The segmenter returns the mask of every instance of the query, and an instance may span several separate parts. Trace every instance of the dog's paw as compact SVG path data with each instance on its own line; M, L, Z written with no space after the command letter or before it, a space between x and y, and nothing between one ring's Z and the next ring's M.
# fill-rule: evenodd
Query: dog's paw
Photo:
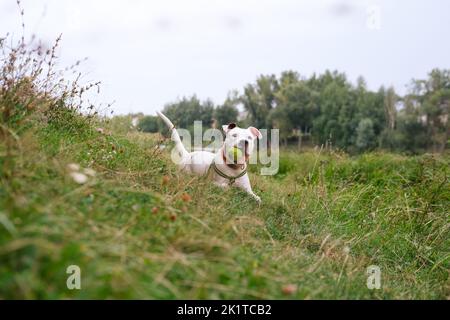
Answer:
M261 205L262 201L260 197L256 195L254 195L254 198L258 204L259 205Z

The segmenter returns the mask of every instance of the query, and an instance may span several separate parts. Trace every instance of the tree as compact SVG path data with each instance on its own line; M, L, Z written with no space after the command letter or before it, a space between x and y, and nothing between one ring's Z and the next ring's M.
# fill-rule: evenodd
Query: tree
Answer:
M273 127L280 129L280 136L287 144L287 139L295 130L299 140L299 146L301 143L300 141L302 132L306 132L312 129L313 119L318 115L318 107L317 102L318 94L309 88L305 81L299 79L298 74L290 72L288 73L283 73L280 82L280 86L276 96L276 107L270 112L270 119Z
M374 128L373 127L373 122L370 118L365 118L360 121L356 130L357 137L356 138L356 146L360 151L364 151L370 149L371 149L376 145Z
M428 79L422 80L413 80L410 91L407 97L411 102L413 111L419 114L418 119L426 128L428 138L427 141L427 149L442 152L446 147L449 135L449 125L450 87L450 70L433 69L428 75Z
M387 148L394 151L399 151L409 153L418 153L426 150L428 141L425 123L421 119L421 112L415 99L409 96L407 96L402 99L403 107L397 112L395 126L393 130L388 127L380 134L380 144L383 148Z
M268 116L268 120L271 124L271 128L279 129L279 134L282 141L284 141L284 144L287 145L287 141L294 127L290 117L289 116L289 112L286 106L284 104L283 106L279 106L271 110Z
M318 106L317 104L318 94L312 90L303 82L293 82L287 85L283 85L277 93L277 108L286 108L287 112L286 115L290 120L294 128L299 129L311 128L313 119L318 115Z
M384 106L386 122L387 128L390 130L394 130L395 128L396 119L397 115L396 104L398 99L394 89L393 87L390 87L384 95L385 96L384 101ZM384 87L379 90L383 93L384 93Z
M241 120L259 128L279 128L280 137L286 145L291 136L298 136L301 145L301 133L308 132L311 136L310 141L319 144L331 144L349 152L370 150L378 146L404 152L416 153L428 150L442 152L448 144L450 133L449 123L450 91L450 70L433 69L429 74L427 79L413 80L409 92L403 97L398 96L392 87L386 89L382 87L376 91L369 90L365 80L362 76L357 79L356 84L352 84L343 72L331 71L305 78L295 71L285 71L278 77L274 75L261 75L252 83L246 85L241 96L236 92L229 94L223 104L216 106L209 100L201 102L195 95L166 105L164 111L178 127L190 129L195 120L202 120L204 125L211 125L213 118L217 124L225 124L236 121L239 113L237 108L240 102L247 113L247 118Z
M214 111L213 116L219 125L225 125L231 123L237 122L238 117L239 113L237 106L240 101L237 91L231 91L228 95L225 101L222 105L217 106Z
M217 122L219 125L223 125L237 122L238 112L237 108L233 105L224 104L222 105L217 107L214 111L214 118Z
M319 144L324 144L329 141L341 148L346 148L354 143L354 132L356 125L353 119L356 113L354 98L352 94L350 84L342 79L340 75L334 74L336 78L335 82L327 80L327 85L319 94L319 114L313 121L313 128L312 132L314 137ZM329 79L329 73L324 76Z
M144 132L154 133L158 132L160 128L159 126L159 122L158 117L154 116L143 116L145 117L141 117L138 121L138 126L137 124L138 129Z
M212 122L214 109L214 105L211 100L207 100L202 103L195 95L189 98L184 97L180 100L168 104L164 107L163 112L177 127L186 129L191 130L193 127L195 121L202 121L203 125L209 127Z
M278 81L275 75L266 76L262 75L257 79L256 84L248 84L244 89L244 93L241 97L241 101L243 104L245 110L247 111L253 126L260 128L265 128L270 129L270 125L268 122L269 113L275 106L275 96L279 86Z

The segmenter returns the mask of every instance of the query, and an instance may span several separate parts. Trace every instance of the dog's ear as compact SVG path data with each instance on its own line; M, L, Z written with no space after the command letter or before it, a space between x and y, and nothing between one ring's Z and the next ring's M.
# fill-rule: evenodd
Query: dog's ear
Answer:
M224 125L222 126L223 130L225 133L225 134L230 130L236 127L236 124L235 123L231 123L227 125Z
M261 133L257 128L253 127L249 127L248 129L252 134L255 137L259 139L263 138L262 137L262 134Z

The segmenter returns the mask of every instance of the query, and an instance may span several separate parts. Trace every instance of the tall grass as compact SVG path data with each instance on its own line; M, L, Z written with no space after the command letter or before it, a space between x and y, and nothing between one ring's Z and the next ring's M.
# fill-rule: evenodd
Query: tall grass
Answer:
M429 156L409 158L387 154L370 154L355 158L312 152L300 154L282 153L291 168L287 174L273 177L251 176L256 192L262 196L263 204L260 208L240 190L223 191L202 178L179 175L166 153L155 150L156 138L136 132L125 136L107 135L96 132L75 139L63 129L46 126L37 127L37 134L23 137L25 154L17 159L20 175L14 180L15 193L1 196L0 267L0 297L5 298L334 298L448 298L449 292L448 158ZM66 267L73 264L80 265L82 272L82 289L71 291L66 288ZM382 290L369 290L366 286L366 267L374 264L380 266L382 273ZM96 174L81 185L70 176L70 163L78 163L80 173L86 168L94 169Z

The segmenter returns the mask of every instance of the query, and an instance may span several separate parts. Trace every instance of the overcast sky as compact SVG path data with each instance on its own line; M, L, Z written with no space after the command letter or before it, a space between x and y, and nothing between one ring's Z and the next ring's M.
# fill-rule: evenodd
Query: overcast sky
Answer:
M62 66L68 65L80 58L89 57L82 69L88 73L84 80L99 80L103 82L101 95L96 101L105 103L115 100L114 113L142 112L152 114L166 103L196 93L200 99L212 98L215 103L222 103L230 89L242 89L245 84L254 81L259 74L277 74L290 68L306 76L329 69L346 72L352 82L360 75L364 76L370 89L376 90L381 85L392 85L402 94L412 78L423 78L433 67L450 68L450 1L444 0L350 0L296 1L284 0L166 0L162 1L130 0L22 0L28 34L34 33L50 44L61 32L63 36L60 53ZM20 20L15 0L0 0L0 36L10 31L19 36Z

